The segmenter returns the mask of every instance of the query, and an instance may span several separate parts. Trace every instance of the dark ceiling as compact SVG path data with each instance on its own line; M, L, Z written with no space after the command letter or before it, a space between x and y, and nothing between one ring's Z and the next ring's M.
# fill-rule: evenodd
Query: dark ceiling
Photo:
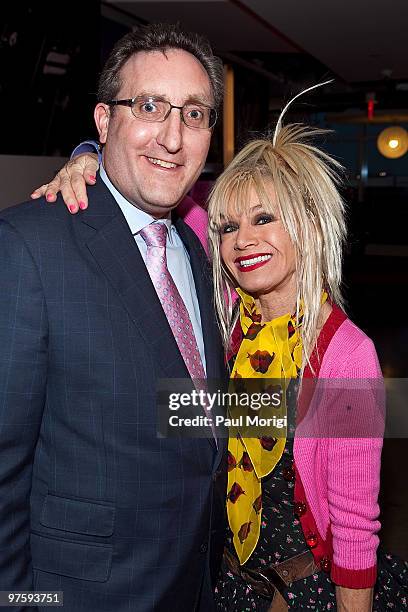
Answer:
M339 113L364 111L368 92L376 94L376 112L407 111L408 97L408 45L406 41L406 29L408 22L408 2L404 0L393 0L386 5L380 0L344 0L340 3L330 3L325 0L302 2L295 0L192 0L183 1L163 0L111 0L102 4L102 13L108 11L110 17L131 25L131 21L180 21L183 27L205 34L223 59L259 74L270 82L271 105L280 105L282 100L302 88L331 76L335 78L335 84L325 89L315 102L318 106L315 110Z

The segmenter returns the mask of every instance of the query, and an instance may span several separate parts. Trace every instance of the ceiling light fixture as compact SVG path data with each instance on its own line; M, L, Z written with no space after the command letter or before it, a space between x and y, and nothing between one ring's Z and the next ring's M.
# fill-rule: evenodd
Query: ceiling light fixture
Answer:
M381 154L387 158L394 159L401 157L408 151L408 132L403 128L399 126L393 126L383 130L379 135L377 139L377 147Z

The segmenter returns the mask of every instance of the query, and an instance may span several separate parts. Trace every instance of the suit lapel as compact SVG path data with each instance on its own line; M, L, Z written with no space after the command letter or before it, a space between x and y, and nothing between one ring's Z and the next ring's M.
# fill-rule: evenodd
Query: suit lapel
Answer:
M191 229L183 221L174 214L173 217L173 222L189 254L200 310L201 322L204 343L206 362L207 378L212 379L217 379L225 377L225 369L223 365L222 354L222 349L219 332L214 311L212 289L211 268L207 257L197 237Z
M155 354L156 361L164 372L164 377L175 378L185 378L189 375L174 338L141 255L122 213L109 191L99 178L97 185L92 189L90 197L90 207L82 213L83 233L87 247L98 265L116 291L128 313L147 344Z
M196 235L177 215L173 213L173 222L188 251L194 279L200 309L201 323L204 342L207 376L210 388L212 380L216 382L216 388L226 380L226 371L224 363L223 350L214 310L211 274L211 268L207 257ZM226 439L218 438L218 451L214 463L214 470L216 470L226 449ZM208 439L213 443L213 437ZM209 391L216 391L214 387Z

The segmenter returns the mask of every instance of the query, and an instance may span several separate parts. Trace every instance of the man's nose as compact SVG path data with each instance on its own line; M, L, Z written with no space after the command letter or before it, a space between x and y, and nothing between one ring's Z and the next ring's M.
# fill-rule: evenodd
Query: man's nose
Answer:
M182 110L173 107L165 121L161 123L157 138L157 142L168 150L169 152L174 153L178 152L182 148L183 140L183 133L184 125L180 114Z

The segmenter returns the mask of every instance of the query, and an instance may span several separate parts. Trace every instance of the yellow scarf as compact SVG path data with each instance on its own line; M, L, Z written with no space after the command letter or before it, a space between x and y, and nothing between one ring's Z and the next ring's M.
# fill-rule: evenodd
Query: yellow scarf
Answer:
M281 457L286 443L286 428L268 428L266 437L261 431L258 437L255 429L245 427L246 419L243 426L230 427L228 462L228 485L227 508L229 523L233 536L234 546L241 565L246 562L254 550L259 538L261 521L262 501L261 479L271 473ZM265 406L258 411L259 417L274 416L281 419L287 417L286 398L286 390L292 378L297 377L301 366L302 352L299 330L301 324L302 312L297 323L295 315L286 314L267 323L261 323L261 316L252 297L237 289L240 299L240 321L243 333L243 339L231 375L232 388L235 392L243 391L252 386L249 379L270 379L275 379L274 383L279 383L281 398L279 407ZM231 407L230 413L231 419L243 413L242 405ZM271 391L266 380L263 385L257 380L257 391ZM254 414L254 410L249 410L250 415Z

